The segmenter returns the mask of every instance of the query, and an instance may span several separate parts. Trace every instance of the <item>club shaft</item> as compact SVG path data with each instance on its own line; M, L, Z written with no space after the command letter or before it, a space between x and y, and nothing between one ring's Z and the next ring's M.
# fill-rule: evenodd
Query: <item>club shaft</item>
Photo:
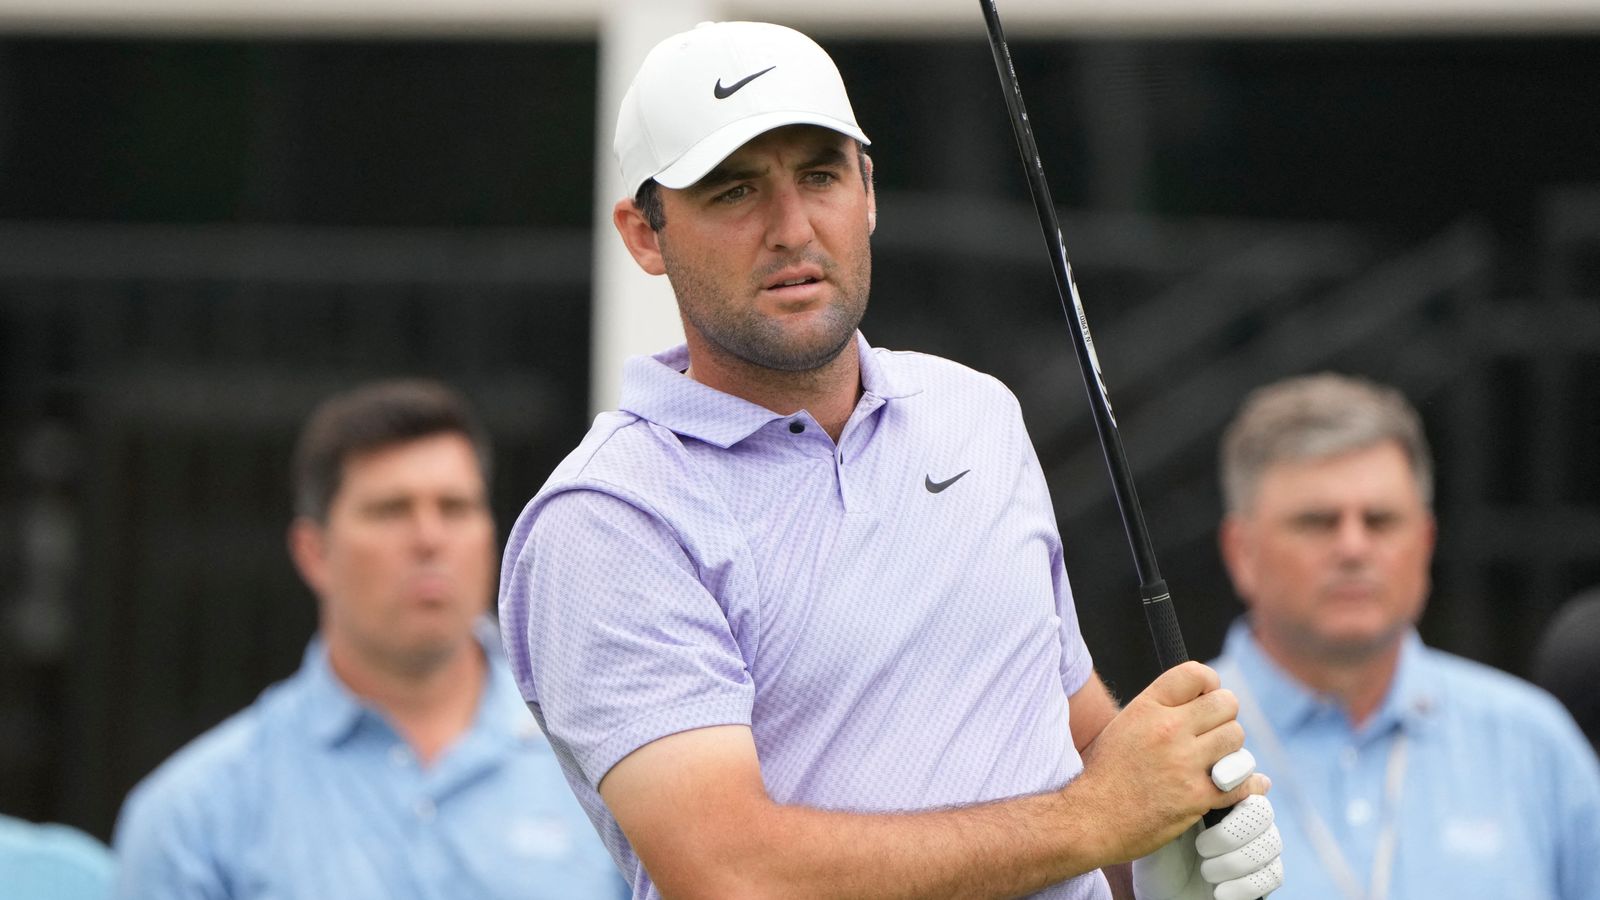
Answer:
M1144 612L1160 667L1165 670L1189 659L1167 586L1162 579L1096 355L1083 306L1076 287L1057 216L994 0L979 0L985 16L989 40L1034 203L1047 244L1063 311L1067 320L1103 452L1140 583ZM1207 826L1216 826L1228 810L1212 810L1204 816Z
M1094 347L1092 337L1067 254L1059 222L994 0L980 0L987 26L990 43L1018 147L1028 179L1031 194L1045 239L1062 307L1072 337L1075 353L1140 585L1146 614L1161 667L1168 668L1188 659L1181 634L1157 561Z

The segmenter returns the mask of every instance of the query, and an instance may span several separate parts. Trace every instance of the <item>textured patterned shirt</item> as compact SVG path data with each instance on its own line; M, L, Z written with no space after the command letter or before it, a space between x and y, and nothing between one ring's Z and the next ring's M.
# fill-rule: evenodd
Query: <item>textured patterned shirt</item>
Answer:
M518 518L507 549L500 598L503 635L518 685L555 747L572 785L641 898L657 894L595 789L612 764L646 743L683 730L734 723L751 727L768 793L776 802L863 812L916 810L1010 797L1060 787L1083 767L1069 732L1068 699L1091 674L1091 661L1079 631L1046 485L1013 396L998 381L941 358L871 349L858 334L863 393L836 444L807 411L783 416L687 379L684 347L627 361L620 412L604 414ZM1058 886L1044 896L1083 899L1110 896L1098 871Z

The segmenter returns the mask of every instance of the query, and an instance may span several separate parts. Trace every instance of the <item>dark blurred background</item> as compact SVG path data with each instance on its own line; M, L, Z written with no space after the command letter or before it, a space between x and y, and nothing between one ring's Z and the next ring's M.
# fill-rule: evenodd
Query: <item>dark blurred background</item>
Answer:
M301 418L326 394L372 376L426 373L460 386L491 423L499 458L494 504L502 530L587 426L593 192L594 160L597 48L594 40L174 40L0 37L0 811L72 823L106 838L125 790L167 755L296 668L316 610L285 556L287 456ZM1600 168L1600 37L1368 39L1013 40L1013 50L1150 527L1194 657L1209 658L1237 609L1215 553L1215 440L1248 389L1279 375L1332 368L1399 385L1420 406L1438 457L1441 534L1426 639L1520 675L1538 631L1558 601L1600 580ZM880 211L873 304L862 330L878 345L937 352L1001 376L1019 394L1052 485L1081 618L1103 674L1125 698L1155 675L1126 547L982 31L961 39L824 40L845 73L877 164Z

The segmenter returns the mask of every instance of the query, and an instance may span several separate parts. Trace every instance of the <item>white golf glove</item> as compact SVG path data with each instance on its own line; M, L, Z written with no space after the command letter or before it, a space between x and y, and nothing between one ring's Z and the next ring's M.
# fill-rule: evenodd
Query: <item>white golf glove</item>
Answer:
M1282 884L1281 841L1270 802L1264 795L1252 795L1232 809L1218 825L1207 829L1200 822L1154 853L1133 861L1132 873L1137 900L1258 900ZM1254 771L1254 758L1244 749L1226 757L1213 767L1212 779L1220 790L1232 790Z

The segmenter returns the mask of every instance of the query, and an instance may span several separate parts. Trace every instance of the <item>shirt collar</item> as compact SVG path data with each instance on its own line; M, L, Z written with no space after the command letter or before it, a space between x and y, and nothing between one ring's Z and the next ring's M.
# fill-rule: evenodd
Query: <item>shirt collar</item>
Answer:
M321 743L333 746L348 740L362 723L370 720L383 721L382 715L350 690L332 669L325 643L319 634L311 640L305 652L301 669L305 703L304 710L308 731ZM531 724L533 717L504 714L509 707L525 711L520 697L514 694L508 666L500 651L498 634L493 622L485 616L474 623L474 637L482 649L487 663L486 679L472 728L514 742L526 740L528 736L521 724L525 718Z
M626 360L619 409L683 435L724 449L733 446L775 420L788 418L758 405L720 391L683 376L689 365L687 346L682 344L651 356L635 356ZM864 399L891 400L909 396L921 390L895 362L893 353L875 351L859 331L855 333Z
M1373 727L1403 726L1408 730L1423 728L1437 716L1441 697L1427 662L1426 650L1414 628L1404 638L1393 684L1372 723Z
M1326 707L1325 701L1285 671L1263 651L1251 633L1246 619L1240 618L1232 624L1225 639L1224 653L1235 665L1244 682L1243 688L1274 731L1285 734L1292 732ZM1223 672L1224 686L1240 692L1241 685L1228 685L1229 673Z
M332 669L324 639L319 634L307 645L300 673L305 688L303 712L309 732L321 743L329 745L337 744L349 737L369 711L337 676Z
M1274 730L1283 734L1291 733L1319 714L1335 712L1338 704L1303 684L1269 657L1255 640L1244 618L1233 622L1225 639L1224 654L1237 665L1249 693ZM1375 733L1402 726L1409 729L1424 727L1438 709L1437 694L1426 666L1424 648L1414 628L1403 639L1395 676L1388 694L1371 720L1364 725L1362 732Z

